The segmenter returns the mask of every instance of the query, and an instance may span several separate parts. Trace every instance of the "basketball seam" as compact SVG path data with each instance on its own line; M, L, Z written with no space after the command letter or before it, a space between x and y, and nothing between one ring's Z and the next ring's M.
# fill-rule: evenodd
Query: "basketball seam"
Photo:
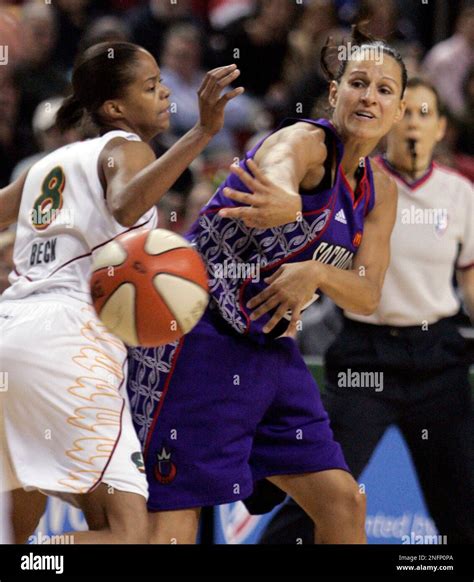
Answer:
M178 326L182 334L185 335L184 331L174 311L170 306L168 302L162 293L160 293L160 297L163 301L172 315ZM153 276L153 280L157 276L164 274L178 278L193 284L194 285L207 292L208 295L208 290L203 288L197 283L184 277L171 273L165 272L161 272Z
M190 246L177 246L179 247L175 247L156 253L152 253L148 252L144 247L144 252L148 255L153 257L158 256L160 256L176 250L186 249L190 249ZM146 243L146 241L144 246L145 248Z
M101 315L105 307L110 300L123 285L131 284L133 286L135 295L134 306L134 327L135 335L139 341L139 336L137 326L137 294L138 294L137 290L137 286L135 282L128 280L121 282L117 287L116 286L113 290L109 295L106 300L103 304L100 310L99 315ZM126 342L120 338L124 345ZM119 337L112 331L110 332ZM129 343L125 345L130 345ZM136 345L140 345L139 343Z

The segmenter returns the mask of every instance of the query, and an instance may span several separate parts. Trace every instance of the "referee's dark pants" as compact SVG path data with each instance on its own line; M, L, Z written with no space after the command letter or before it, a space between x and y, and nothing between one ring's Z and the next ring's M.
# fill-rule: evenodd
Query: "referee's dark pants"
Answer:
M474 543L474 427L465 343L451 318L441 320L424 330L420 327L393 327L372 325L345 319L343 330L326 354L326 393L323 397L336 440L341 444L346 460L357 480L367 464L389 425L397 425L405 438L415 466L429 512L436 524L440 535L447 535L447 543ZM305 543L314 543L314 527L312 522L293 501L286 503L269 524L262 537L261 543L296 543L299 538ZM351 373L382 372L383 386L343 387L350 368Z

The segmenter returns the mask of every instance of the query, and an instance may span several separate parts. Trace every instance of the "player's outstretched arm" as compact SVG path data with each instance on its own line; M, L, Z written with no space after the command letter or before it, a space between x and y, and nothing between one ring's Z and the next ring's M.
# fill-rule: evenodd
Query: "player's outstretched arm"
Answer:
M231 171L236 174L249 190L251 194L229 188L224 189L224 194L233 201L246 206L222 209L219 213L222 217L242 220L248 227L259 228L271 228L301 219L301 199L299 195L299 187L310 175L313 188L324 176L324 164L327 154L327 149L324 142L325 135L323 130L307 123L301 122L276 132L268 138L257 152L254 161L248 160L247 165L253 176L236 165L231 165Z
M318 288L327 295L341 308L365 315L372 314L379 304L385 274L390 260L390 239L396 217L397 191L394 181L384 174L374 171L375 186L377 194L377 202L365 220L363 240L356 256L352 270L344 270L315 261L309 261L282 265L272 276L264 280L269 286L249 301L247 307L252 310L251 319L257 319L272 309L276 310L270 321L265 325L264 332L270 332L289 309L293 313L288 333L293 334L296 330L297 324L302 308L311 298Z
M200 116L195 126L157 160L150 146L142 142L135 142L122 139L113 140L110 148L105 148L101 155L100 163L106 184L106 196L109 207L115 218L124 226L131 226L146 212L157 203L194 159L203 151L215 134L219 132L223 125L226 105L233 99L243 93L244 89L239 87L224 94L221 93L241 74L234 64L212 70L207 73L198 92Z
M14 181L14 182L2 189L0 189L0 230L8 227L17 221L21 200L22 192L28 171L26 171Z

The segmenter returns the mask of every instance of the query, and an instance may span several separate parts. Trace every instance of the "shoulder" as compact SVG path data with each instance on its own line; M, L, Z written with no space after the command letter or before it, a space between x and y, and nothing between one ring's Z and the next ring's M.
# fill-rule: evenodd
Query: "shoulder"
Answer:
M378 161L371 160L371 166L373 175L375 194L375 207L381 204L396 205L397 197L397 186L395 180L380 166Z
M437 162L433 162L435 173L441 176L460 187L464 189L472 191L473 187L473 183L466 177L454 169L450 167L446 166Z
M325 142L326 134L322 128L306 122L297 122L293 124L277 130L274 134L269 137L269 146L272 142L275 144L281 144L286 143L306 151L312 151L327 154Z
M99 163L103 166L107 166L109 167L115 165L114 162L121 163L127 160L132 161L139 159L149 163L157 158L156 157L150 145L142 141L130 140L120 136L112 139L106 143L101 151L99 158Z

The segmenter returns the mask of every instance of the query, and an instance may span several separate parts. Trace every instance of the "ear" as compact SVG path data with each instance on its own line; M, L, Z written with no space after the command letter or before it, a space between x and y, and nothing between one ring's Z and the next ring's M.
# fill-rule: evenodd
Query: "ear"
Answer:
M406 100L402 99L399 104L397 112L394 119L394 123L398 123L401 119L402 120L405 114L406 106Z
M338 94L338 82L334 80L333 79L330 83L328 100L331 107L335 108L336 106Z
M121 104L116 100L108 100L104 102L100 108L101 112L110 120L118 120L123 119L123 112Z
M437 143L438 143L443 140L444 137L447 129L447 117L442 115L439 119L438 124L438 126L436 135L436 139Z

